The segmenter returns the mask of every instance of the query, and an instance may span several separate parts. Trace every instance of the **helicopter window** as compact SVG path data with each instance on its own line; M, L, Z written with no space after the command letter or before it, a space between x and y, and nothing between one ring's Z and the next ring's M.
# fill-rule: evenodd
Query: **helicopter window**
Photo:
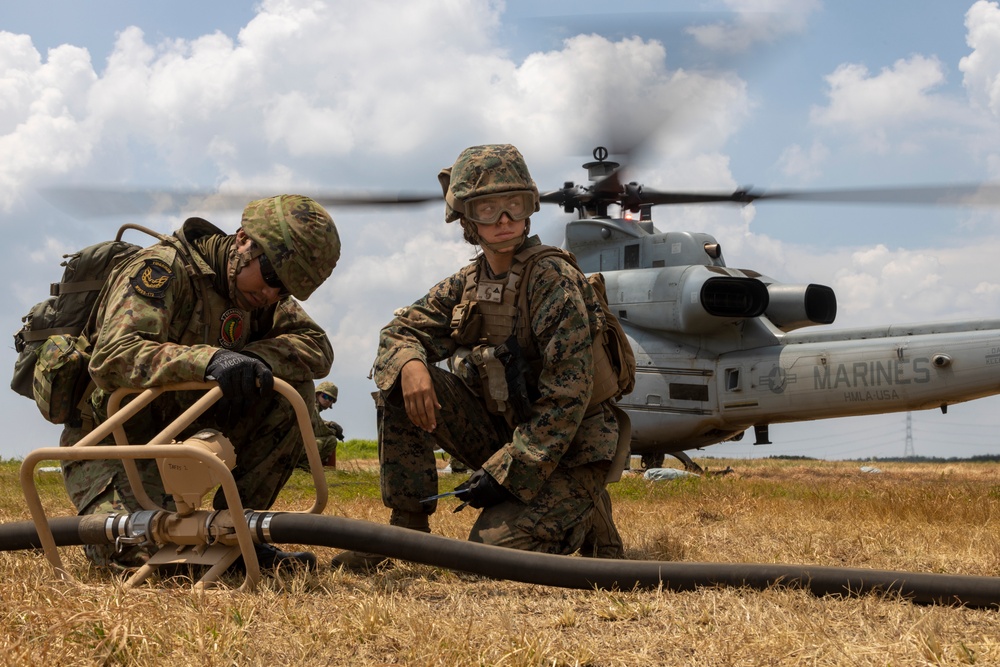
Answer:
M708 392L708 387L705 385L700 385L684 383L669 383L669 389L670 399L675 400L708 401L709 397Z
M626 245L624 249L624 268L626 269L639 268L639 244Z
M620 263L618 249L616 248L603 250L600 255L600 271L618 270L621 268Z
M651 264L652 268L666 267L665 266L665 260L660 259L658 260L653 260Z

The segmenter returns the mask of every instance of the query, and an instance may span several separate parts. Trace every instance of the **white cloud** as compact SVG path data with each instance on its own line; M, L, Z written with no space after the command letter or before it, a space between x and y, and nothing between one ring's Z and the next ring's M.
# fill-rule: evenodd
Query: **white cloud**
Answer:
M830 149L820 141L814 141L807 149L797 144L788 147L779 158L778 162L781 169L785 175L801 181L808 181L817 178L821 173L821 167L830 155Z
M973 103L987 109L995 116L1000 116L1000 7L998 3L979 0L966 13L965 23L967 30L966 42L973 52L960 60L959 68L964 74L963 82Z
M738 15L736 20L688 28L688 32L703 46L719 51L742 52L759 43L772 43L787 35L802 32L806 27L810 16L822 7L819 0L725 0L725 5Z
M827 126L846 126L857 129L882 129L900 120L929 119L940 115L940 107L931 92L945 82L942 64L935 58L916 55L908 59L897 60L891 68L884 68L876 75L872 75L864 65L856 64L841 65L827 77L829 105L822 108L815 108L811 114L812 122Z
M137 27L109 23L119 34L108 54L92 54L104 67L96 71L86 50L67 44L40 54L28 36L0 32L0 203L11 252L4 270L11 288L0 305L9 331L59 274L58 255L112 235L123 219L73 220L34 198L33 188L49 182L215 187L310 191L349 189L437 191L436 172L470 144L507 140L520 146L541 189L559 188L565 179L585 181L579 165L599 143L627 148L644 139L646 151L633 155L631 176L649 188L735 190L733 147L754 111L746 83L734 75L679 70L669 62L672 44L582 34L516 62L509 55L502 3L473 0L350 1L266 0L238 34L211 32L193 39L154 40ZM969 249L956 248L808 248L763 235L754 228L755 207L659 207L654 214L659 228L714 233L731 265L760 270L780 280L830 284L841 302L839 326L999 312L998 278L987 259L1000 251L995 243L970 235ZM468 260L472 253L454 226L444 226L440 206L381 211L332 210L344 241L343 259L330 279L305 306L331 334L337 357L333 374L352 412L334 415L357 437L373 436L368 374L380 327L401 307ZM893 54L883 62L895 64L874 74L862 65L844 65L827 78L828 102L811 116L821 136L787 137L794 127L773 130L789 148L778 163L785 174L804 180L836 157L838 135L857 135L886 151L923 138L912 133L914 125L983 129L942 90L947 65L929 56ZM738 23L699 32L701 40L740 48L804 29L819 3L785 1L770 3L728 3L739 12ZM972 54L964 71L970 96L989 108L999 59L993 52L996 3L976 3L967 17ZM563 213L545 209L532 222L549 242L560 242ZM229 232L239 223L238 210L204 215ZM28 405L18 398L13 407L0 400L0 417ZM180 222L178 216L156 219L156 228L166 230Z
M52 174L62 174L85 163L90 154L94 136L78 117L82 110L79 100L95 78L87 51L69 45L50 50L48 61L43 63L29 36L0 32L0 153L5 157L0 164L0 210L8 209L21 198L21 191L28 180Z

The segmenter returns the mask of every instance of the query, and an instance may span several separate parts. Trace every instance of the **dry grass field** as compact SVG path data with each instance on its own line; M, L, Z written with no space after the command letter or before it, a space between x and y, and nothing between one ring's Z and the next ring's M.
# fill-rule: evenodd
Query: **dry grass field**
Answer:
M497 581L408 562L369 576L330 570L331 548L315 548L322 565L317 573L267 577L252 594L228 590L195 593L184 580L166 580L126 590L117 579L89 570L78 547L60 551L82 586L57 581L40 553L0 551L0 663L14 665L540 665L1000 665L1000 611L916 605L895 596L815 597L805 591L774 588L765 591L707 588L692 592L568 590ZM734 467L732 475L653 482L630 476L612 487L616 516L631 559L713 562L793 563L1000 577L1000 481L995 464L879 464L880 474L865 474L855 462L701 459L711 469ZM377 473L369 461L341 461L340 470L327 472L332 494L326 513L385 523L388 513L378 499ZM17 479L17 462L0 463L0 523L28 519ZM462 539L474 519L473 510L451 513L452 501L444 501L431 523L434 533ZM58 473L38 474L44 499L53 516L71 513ZM279 500L281 510L308 507L311 480L298 471ZM451 489L463 477L444 475L441 490Z

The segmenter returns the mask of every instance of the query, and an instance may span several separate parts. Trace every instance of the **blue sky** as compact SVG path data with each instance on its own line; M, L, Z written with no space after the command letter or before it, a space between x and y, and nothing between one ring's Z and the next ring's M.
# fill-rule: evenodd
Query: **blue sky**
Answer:
M661 189L806 188L1000 181L1000 7L994 2L764 0L719 2L644 2L567 2L436 0L345 2L79 2L38 0L0 5L0 219L6 239L0 326L11 332L58 275L61 255L113 235L122 222L137 221L170 232L188 215L201 214L231 232L238 223L238 211L172 211L140 218L90 217L57 209L37 194L45 185L88 184L144 187L257 188L264 192L338 190L435 191L436 173L468 145L500 141L518 144L542 190L585 179L580 166L594 146L637 134L647 138L631 166L636 181ZM1000 274L993 261L1000 249L995 215L990 211L920 207L762 204L741 209L709 206L656 210L657 226L715 234L732 266L752 268L786 282L818 282L835 288L840 305L836 327L997 316L1000 311ZM330 333L337 356L331 377L341 388L341 400L328 415L343 424L348 437L375 437L369 373L379 329L393 313L472 255L436 205L401 210L332 210L345 242L343 262L305 307ZM722 445L706 452L744 456L796 453L835 458L902 454L906 417L900 414L771 427L772 446ZM960 456L1000 452L995 417L1000 398L913 414L913 445L919 455ZM0 456L21 456L34 447L55 444L58 428L45 424L26 400L11 393L0 397L0 417L10 426ZM561 243L565 215L544 209L532 222L546 242Z

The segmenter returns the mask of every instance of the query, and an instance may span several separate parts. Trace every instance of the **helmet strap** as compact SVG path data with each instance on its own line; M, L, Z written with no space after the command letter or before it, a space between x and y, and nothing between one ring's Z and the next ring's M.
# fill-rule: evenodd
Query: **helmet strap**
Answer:
M469 223L473 234L481 247L488 249L494 252L499 252L514 247L520 246L530 235L530 218L525 219L525 228L522 235L496 243L487 243L478 233L475 223Z
M527 236L527 234L522 234L522 235L496 243L488 243L479 236L479 244L483 247L495 252L499 252L507 249L511 247L518 246L523 243Z

